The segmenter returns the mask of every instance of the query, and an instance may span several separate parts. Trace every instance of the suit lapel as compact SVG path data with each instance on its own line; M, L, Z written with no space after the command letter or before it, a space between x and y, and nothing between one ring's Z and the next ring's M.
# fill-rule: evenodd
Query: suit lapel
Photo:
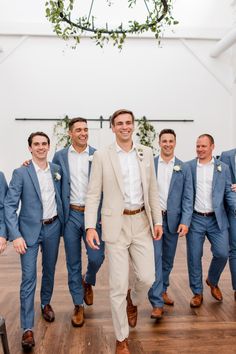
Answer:
M114 169L115 175L117 179L118 184L123 195L124 195L124 191L123 178L120 166L119 158L118 157L118 153L117 155L115 144L114 144L110 146L109 153L110 158L113 169Z
M68 158L69 148L67 148L63 150L62 153L62 158L64 165L62 168L63 168L63 176L65 173L70 181L70 174L69 165Z
M90 176L91 169L92 161L89 160L88 171L88 176ZM93 148L89 146L89 156L92 156L94 153L95 149L93 149Z
M147 195L146 191L147 191L146 177L145 162L145 152L142 159L140 158L138 153L138 149L142 149L143 151L142 147L136 146L135 150L137 155L137 158L139 166L141 178L141 180L143 188L143 195L145 196Z
M33 163L31 162L27 169L27 170L29 174L35 189L41 202L42 202L41 193L39 184L37 176Z
M190 167L191 166L192 173L193 183L194 190L194 194L196 194L196 190L197 178L197 159L196 159L191 163Z
M170 183L168 195L170 194L175 182L176 178L177 178L177 174L182 172L179 172L181 171L175 172L173 169L172 174L172 175ZM175 158L174 163L174 167L177 163L179 165L181 164L177 162L179 161Z
M236 180L236 176L235 165L235 155L236 151L233 151L235 152L231 154L230 157L231 168L233 173L234 178L234 182Z
M213 192L217 181L218 176L220 172L217 171L217 166L221 165L220 164L219 161L217 164L217 161L214 157L214 166L213 179L212 186L212 190Z

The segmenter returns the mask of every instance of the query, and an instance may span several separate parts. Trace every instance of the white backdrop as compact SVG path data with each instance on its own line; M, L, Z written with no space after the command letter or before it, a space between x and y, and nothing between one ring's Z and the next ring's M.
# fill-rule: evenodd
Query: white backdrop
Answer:
M106 46L102 49L96 47L93 41L88 38L82 38L81 43L76 49L71 49L71 45L55 37L44 16L44 1L32 0L20 1L16 0L8 1L0 0L0 118L1 122L0 137L0 170L4 171L9 180L13 168L19 166L22 161L30 156L27 150L27 137L33 131L42 130L52 136L54 123L50 121L41 121L27 122L15 121L15 118L52 118L63 117L67 113L70 117L81 116L88 118L97 118L101 115L107 119L115 109L124 108L132 109L137 117L146 116L150 119L193 119L194 123L154 123L157 131L170 127L177 131L177 155L184 160L194 157L196 136L207 131L215 137L217 154L236 145L235 130L236 97L235 82L235 55L231 48L215 59L210 57L210 52L215 45L233 26L235 18L235 6L232 0L217 1L211 0L179 0L174 3L175 17L181 22L173 31L167 30L160 48L152 37L146 36L142 38L129 38L121 52L111 46ZM90 122L90 143L98 148L112 141L112 134L108 128L99 129L99 123ZM52 156L55 141L52 140Z

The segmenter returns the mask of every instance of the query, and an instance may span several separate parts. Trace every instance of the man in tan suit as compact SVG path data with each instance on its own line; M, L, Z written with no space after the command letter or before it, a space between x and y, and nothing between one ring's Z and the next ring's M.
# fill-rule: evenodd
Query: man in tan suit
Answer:
M101 213L102 225L102 237L105 242L109 263L109 276L112 317L116 336L116 354L130 353L128 346L129 327L135 327L137 320L137 305L142 302L155 279L154 251L152 237L159 240L162 235L162 219L157 188L152 150L144 146L132 143L132 135L134 128L134 116L132 112L124 109L115 112L111 119L112 129L116 137L116 142L103 150L95 152L93 160L90 180L85 208L85 224L87 231L87 242L92 249L99 249L99 239L96 229L97 212L102 192L103 198ZM128 290L129 276L129 257L132 263L136 278L134 288Z

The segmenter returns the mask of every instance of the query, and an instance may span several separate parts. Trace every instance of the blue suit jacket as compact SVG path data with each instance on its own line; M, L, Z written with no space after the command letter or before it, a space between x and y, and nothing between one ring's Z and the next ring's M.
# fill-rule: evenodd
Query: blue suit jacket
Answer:
M175 161L174 165L180 166L180 171L173 171L169 189L168 197L167 202L167 220L169 231L172 233L176 233L179 224L184 224L190 226L193 209L193 191L192 178L191 173L189 167L180 160L175 157ZM158 164L159 156L154 159L156 175L158 171Z
M12 241L17 238L23 236L28 246L35 244L38 239L42 225L43 213L43 208L39 183L35 169L33 164L31 163L27 166L23 166L13 171L12 179L9 185L9 188L5 200L5 217L9 235L9 240ZM57 207L57 213L62 225L64 221L63 216L62 202L60 197L61 191L61 181L55 179L55 172L61 174L60 166L50 163L50 167L54 184ZM17 216L17 210L21 201L19 216Z
M228 165L230 170L232 183L236 184L236 170L235 161L236 149L231 149L233 150L226 151L221 154L220 160Z
M5 221L4 210L4 201L7 191L8 186L4 175L1 171L0 173L0 236L3 237L7 238L7 233Z
M56 152L54 156L52 161L56 164L60 166L62 170L62 199L64 215L65 219L65 223L68 221L70 209L70 174L68 158L68 153L69 147L63 149ZM89 146L89 156L93 155L96 150L93 147ZM91 161L89 161L89 174L90 176L91 166Z
M235 215L236 209L236 193L231 191L231 178L229 168L228 166L219 160L215 159L214 162L214 169L212 187L212 195L213 209L215 213L217 222L220 230L224 230L229 227L228 221L225 208L225 202ZM195 202L196 191L197 175L196 177L197 163L197 159L193 159L187 163L190 167L192 175L193 180L194 194L194 200Z

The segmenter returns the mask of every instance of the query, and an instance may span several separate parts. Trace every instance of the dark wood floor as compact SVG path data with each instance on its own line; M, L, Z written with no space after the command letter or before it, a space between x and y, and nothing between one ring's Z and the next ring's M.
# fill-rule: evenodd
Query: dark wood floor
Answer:
M194 353L236 353L236 303L233 296L228 266L224 271L220 283L224 298L222 303L216 302L211 296L207 285L204 290L204 302L201 308L195 310L190 308L189 301L192 295L189 289L186 264L185 239L180 239L174 270L172 274L171 285L169 293L175 300L175 307L165 307L165 316L159 323L150 319L151 308L147 299L139 309L138 326L130 332L130 347L132 354L147 353L151 354ZM54 293L52 304L56 314L56 319L54 323L48 324L40 317L39 286L37 288L35 303L36 317L34 330L35 334L36 346L33 353L38 354L75 354L79 353L92 354L107 354L114 353L115 341L112 325L108 291L108 268L106 260L99 273L95 293L94 306L85 308L86 316L86 324L81 328L72 328L70 318L73 308L72 302L67 287L67 275L64 251L62 241L57 269ZM0 256L0 313L6 320L8 337L11 354L21 353L21 331L19 323L19 296L20 270L19 257L10 245L5 253ZM209 245L205 243L204 276L205 278L210 258ZM39 260L39 269L38 280L41 276Z

